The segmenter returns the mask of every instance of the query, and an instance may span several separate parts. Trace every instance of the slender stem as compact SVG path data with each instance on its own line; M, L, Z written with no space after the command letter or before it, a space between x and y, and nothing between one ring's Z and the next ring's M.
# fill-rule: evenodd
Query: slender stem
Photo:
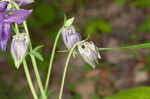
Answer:
M32 54L31 56L30 54L32 62L35 74L37 81L38 85L40 89L41 94L43 98L41 99L47 99L46 95L44 91L44 90L40 76L38 70L35 58ZM26 21L23 22L23 23L25 31L26 32L28 36L30 41L30 45L29 46L30 52L32 52L32 45L30 37L29 32ZM13 5L14 5L17 10L21 9L19 7L14 1L10 0L10 1L12 4Z
M42 95L43 99L47 99L46 96L45 92L44 91L44 90L41 79L39 73L37 66L36 60L34 56L32 55L30 55L31 57L32 62L35 74L39 87ZM30 38L29 32L27 26L26 21L22 24L24 25L25 31L27 34L30 40ZM30 41L30 45L29 46L30 52L32 52L32 48L31 39Z
M63 90L64 86L64 82L66 77L67 71L69 64L70 59L75 48L79 43L84 42L82 41L77 43L72 47L72 48L69 53L67 58L64 70L62 79L60 91L59 95L59 99L62 99Z
M55 39L54 45L52 51L49 65L47 76L45 86L45 93L47 91L49 82L52 69L52 66L55 54L56 48L58 41L59 38L61 33L62 27L57 34L56 38Z
M19 28L17 24L15 24L16 31L15 31L17 35L19 32Z
M34 98L34 99L38 99L38 97L33 86L33 84L30 76L28 67L27 66L26 60L23 60L23 64L25 73L27 80L28 83L31 91Z

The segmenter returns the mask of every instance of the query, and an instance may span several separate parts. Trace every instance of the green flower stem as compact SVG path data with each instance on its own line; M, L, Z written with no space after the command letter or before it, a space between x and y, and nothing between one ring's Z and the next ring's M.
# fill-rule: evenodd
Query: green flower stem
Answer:
M40 76L38 70L35 58L32 54L31 56L30 54L33 65L34 70L37 81L38 85L40 89L41 94L43 98L41 99L47 99L46 95L44 91L44 90ZM30 45L29 46L30 52L32 52L32 46L30 37L27 25L26 21L24 21L23 24L25 31L26 32L28 36L30 41ZM13 5L14 5L17 10L21 9L19 7L14 1L10 0L10 1L12 4Z
M56 38L55 39L54 45L52 51L49 65L47 76L45 86L45 93L47 91L49 82L52 69L52 66L55 54L57 44L62 30L62 27L57 34Z
M76 46L81 43L85 41L86 40L79 42L74 45L71 49L69 53L66 61L64 70L62 79L60 91L59 95L59 99L62 99L63 90L64 86L64 82L66 77L67 71L69 64L70 59Z
M37 66L36 60L34 56L32 55L30 55L31 57L32 62L35 74L37 80L41 93L41 94L43 98L41 99L47 99L46 95L44 91L44 90L41 79L39 73ZM26 21L23 23L25 31L27 34L30 40L30 38L29 32L27 26ZM29 46L30 52L32 52L32 48L31 39L30 41L30 45Z
M132 45L123 47L115 48L99 48L100 51L107 50L114 50L127 49L131 49L144 48L150 48L150 43L144 43L142 44Z
M19 32L19 28L17 24L15 24L15 28L17 28L15 30L17 31L15 31L17 35Z
M26 60L24 58L23 63L24 69L27 80L28 83L31 91L34 98L34 99L38 99L38 97L33 86L33 84L30 76L28 67L27 66Z
M126 46L115 48L99 48L100 51L111 50L116 50L127 49L131 49L144 48L150 48L150 43L144 43L142 44L132 45ZM63 50L61 51L56 51L59 52L64 53L68 53L70 51L68 50Z

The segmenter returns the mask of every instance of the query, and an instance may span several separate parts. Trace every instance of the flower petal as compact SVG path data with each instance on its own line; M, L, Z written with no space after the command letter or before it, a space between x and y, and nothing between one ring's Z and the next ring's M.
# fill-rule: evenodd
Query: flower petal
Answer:
M0 40L0 46L2 50L2 51L6 51L7 47L7 41L9 40L5 39L4 40Z
M35 1L33 0L14 0L15 2L22 5L22 6L33 3Z
M3 29L3 25L4 24L0 23L0 41L2 39Z
M6 10L8 3L7 1L3 1L1 2L0 3L0 12L4 12Z
M32 10L28 10L20 9L21 10L14 11L14 13L13 14L9 16L5 19L4 20L3 22L11 23L15 23L20 24L26 20L28 16L32 13Z
M62 29L62 35L63 41L65 45L68 49L71 49L75 43L76 43L81 40L80 34L77 32L76 31L74 26L72 25L65 27Z
M10 24L6 23L0 23L0 46L2 50L2 51L6 51L7 47L8 38L9 40L11 37L11 35Z
M6 38L6 39L10 39L11 37L11 28L9 23L4 23L3 26L3 31Z

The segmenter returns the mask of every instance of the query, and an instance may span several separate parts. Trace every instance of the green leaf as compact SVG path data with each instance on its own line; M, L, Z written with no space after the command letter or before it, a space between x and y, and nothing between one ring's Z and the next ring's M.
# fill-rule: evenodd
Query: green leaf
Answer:
M149 52L146 57L146 63L142 68L141 66L140 70L145 71L149 71L150 69L150 52Z
M103 99L150 99L150 93L149 95L150 89L150 87L143 86L145 87L130 88L125 90L123 90L111 96L106 97Z
M32 52L31 54L35 56L35 57L41 61L43 61L44 60L42 56L39 52Z
M69 91L72 93L73 93L73 95L71 99L82 99L79 93L77 92L76 87L72 82L69 82L67 83Z
M69 19L65 22L64 26L66 26L66 27L71 25L73 22L75 18L73 17Z
M90 23L86 25L86 34L90 36L94 35L100 32L111 33L112 33L112 29L108 22L104 20L100 20L94 19L93 20L92 19Z
M99 48L99 50L102 50L100 51L105 50L115 50L126 49L130 49L143 48L150 48L150 43L143 43L145 44L140 44L128 46L117 48Z
M43 45L38 45L37 47L33 49L33 52L37 52L38 51L43 47L45 46Z
M146 22L138 27L137 30L137 32L150 32L150 15L148 15Z
M141 7L150 7L150 0L136 0L137 1L133 1L131 4L131 5Z
M126 3L127 0L115 0L116 3L121 5Z
M102 99L96 94L92 94L88 96L91 98L89 99Z
M41 61L45 60L44 59L40 53L38 51L43 47L45 46L43 45L38 45L35 49L31 50L33 51L28 54L34 55L37 59L39 59Z
M56 12L54 8L54 7L49 6L49 4L45 1L47 0L42 0L44 1L38 2L37 1L36 5L32 14L28 19L30 27L35 28L39 28L47 24L52 24L55 20L56 19L57 19L56 13L54 12Z

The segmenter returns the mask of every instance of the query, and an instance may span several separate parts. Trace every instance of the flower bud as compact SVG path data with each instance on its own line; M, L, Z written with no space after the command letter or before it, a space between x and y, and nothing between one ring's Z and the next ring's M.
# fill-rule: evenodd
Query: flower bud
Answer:
M16 34L13 38L11 45L11 53L15 63L16 68L18 69L20 65L25 57L27 53L29 42L28 35L27 37L26 33L19 33L21 34Z
M80 34L77 32L76 31L73 25L69 25L71 26L65 26L62 30L62 35L63 41L65 45L68 49L71 49L73 46L75 44L79 41L81 40Z
M84 42L79 45L78 44L78 49L80 53L84 60L88 63L94 68L96 67L94 66L98 63L98 59L101 59L101 57L98 49L91 40L90 42Z

